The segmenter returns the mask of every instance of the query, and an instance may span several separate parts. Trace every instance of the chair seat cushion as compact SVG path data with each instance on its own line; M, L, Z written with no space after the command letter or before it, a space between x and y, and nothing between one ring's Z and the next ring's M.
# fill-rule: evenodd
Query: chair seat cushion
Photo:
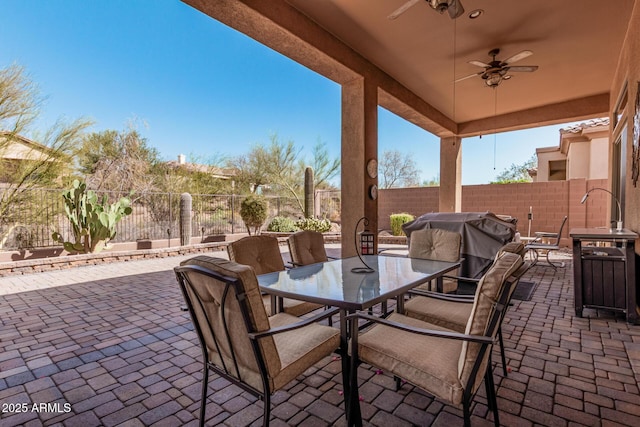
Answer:
M458 332L464 333L469 318L473 307L473 303L457 302L443 300L421 296L416 296L405 302L404 307L406 316L414 318L448 329Z
M442 281L442 293L454 293L458 288L458 281L454 279L444 277ZM435 280L419 285L414 289L437 292L437 285Z
M301 316L310 312L325 307L321 304L285 298L283 301L284 312L293 316Z
M454 404L460 404L462 400L463 388L458 376L458 361L460 357L462 346L462 341L421 335L417 340L418 335L379 324L377 324L359 336L358 342L359 360L380 368L400 377L421 388L433 395ZM388 320L419 328L438 330L447 330L438 326L399 314L393 313Z
M311 366L330 354L338 348L340 344L339 329L314 323L297 329L279 334L273 336L282 367L280 372L272 379L272 391L280 389L300 375ZM280 313L268 318L272 328L299 322L300 318L284 313Z
M284 312L293 316L301 316L310 312L325 307L320 304L285 298L284 297L283 304ZM272 296L267 294L263 294L263 301L266 311L268 315L274 315L271 312L271 302Z

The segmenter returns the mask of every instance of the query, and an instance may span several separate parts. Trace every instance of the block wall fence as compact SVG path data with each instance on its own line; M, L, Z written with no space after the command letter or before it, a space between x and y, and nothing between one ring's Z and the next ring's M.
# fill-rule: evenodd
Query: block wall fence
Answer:
M564 216L569 216L563 234L562 245L570 246L569 230L572 228L609 226L607 213L611 199L607 192L598 191L592 192L584 205L579 202L587 190L596 187L608 188L608 179L591 180L573 179L575 180L531 183L472 185L462 187L462 212L491 212L502 215L508 215L518 219L517 228L523 237L528 235L528 224L527 215L531 206L533 214L531 229L532 236L536 231L557 231ZM390 230L389 216L394 213L409 213L417 217L423 214L438 211L439 187L416 187L414 188L390 189L379 190L378 203L379 227L383 230Z

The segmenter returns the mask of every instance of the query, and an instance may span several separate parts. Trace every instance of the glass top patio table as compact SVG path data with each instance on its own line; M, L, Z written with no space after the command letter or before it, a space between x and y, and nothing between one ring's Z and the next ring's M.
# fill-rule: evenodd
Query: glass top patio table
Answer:
M358 256L298 267L289 270L259 275L258 281L262 291L276 297L289 298L318 303L339 308L340 314L340 347L345 406L348 425L361 426L362 422L358 405L352 405L351 387L349 385L350 366L348 350L349 331L347 325L346 317L348 313L369 308L379 303L403 294L417 286L438 278L460 266L460 262L450 262L427 260L403 257L378 255L367 255L362 258L375 271L368 273L356 273L351 269L364 267ZM398 298L396 310L402 312L403 298Z
M460 263L378 255L367 255L362 257L374 271L370 273L353 273L352 268L364 267L358 257L351 257L298 267L289 270L260 275L258 281L263 292L281 297L297 299L352 310L362 310L402 294L419 285L425 283L459 267Z
M347 314L370 308L379 303L385 303L390 299L406 293L415 287L441 277L460 266L460 262L448 262L404 257L377 255L364 255L363 259L374 271L366 273L357 273L352 270L364 267L359 257L351 257L298 267L288 270L259 275L258 282L263 292L276 297L295 299L340 308L341 347L345 350L349 333L345 319ZM396 311L403 312L403 297L396 300Z

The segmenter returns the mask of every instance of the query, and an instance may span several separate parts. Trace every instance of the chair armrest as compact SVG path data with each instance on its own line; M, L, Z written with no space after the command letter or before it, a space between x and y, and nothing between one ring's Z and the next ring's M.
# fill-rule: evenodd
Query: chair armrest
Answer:
M474 303L474 295L467 295L445 294L437 292L415 289L411 289L408 293L412 295L422 296L430 298L446 301L465 303Z
M408 257L408 246L406 247L394 247L378 249L378 255L390 256L403 257ZM389 252L389 254L385 254L385 252Z
M310 324L315 323L326 318L333 316L339 312L339 308L330 308L332 309L327 309L316 315L305 319L301 319L301 321L295 323L282 326L270 329L265 331L259 332L249 333L249 338L255 340L263 337L270 336L281 333L301 328Z
M490 344L494 343L494 339L490 337L478 335L470 335L454 332L433 330L413 327L396 322L362 313L356 313L346 316L347 319L361 318L365 319L373 323L377 323L397 329L416 334L430 336L474 342L482 344Z
M557 236L557 233L555 232L535 232L537 238L538 237L553 237Z
M472 282L477 283L481 280L477 278L472 278L463 276L449 275L444 275L443 278L455 279L458 280L468 282Z
M296 263L292 261L290 261L286 263L289 268L301 267L302 266L309 265L307 264ZM327 259L330 260L336 260L340 259L339 257L335 257L327 256Z

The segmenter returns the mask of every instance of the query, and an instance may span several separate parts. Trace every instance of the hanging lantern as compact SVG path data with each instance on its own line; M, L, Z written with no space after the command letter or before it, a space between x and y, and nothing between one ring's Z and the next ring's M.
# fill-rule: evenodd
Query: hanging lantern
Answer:
M355 267L351 269L352 272L357 273L371 273L376 271L368 265L364 260L361 255L375 255L375 235L366 228L369 224L368 218L362 217L357 222L353 236L354 240L354 245L356 250L356 254L360 260L364 267ZM364 222L365 228L363 232L359 233L360 235L359 241L360 251L358 251L358 234L357 232L360 222Z
M362 255L375 255L374 248L374 241L375 235L371 232L366 229L360 233L360 246Z

